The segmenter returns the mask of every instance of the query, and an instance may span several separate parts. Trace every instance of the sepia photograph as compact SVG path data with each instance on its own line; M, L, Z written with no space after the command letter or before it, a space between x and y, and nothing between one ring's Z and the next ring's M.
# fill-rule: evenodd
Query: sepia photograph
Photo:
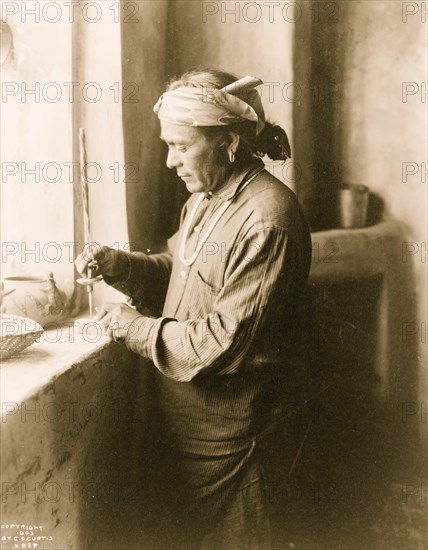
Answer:
M428 1L389 0L0 0L0 238L1 550L428 550L427 309L428 176L427 161Z

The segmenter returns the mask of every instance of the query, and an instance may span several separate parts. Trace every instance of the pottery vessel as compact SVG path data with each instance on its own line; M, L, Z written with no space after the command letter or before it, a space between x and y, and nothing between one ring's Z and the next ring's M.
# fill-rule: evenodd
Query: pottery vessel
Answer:
M44 327L49 324L57 321L64 316L67 310L66 298L64 294L59 291L57 287L52 272L45 276L15 276L7 277L3 279L4 290L2 292L2 303L1 310L5 313L27 317L35 321Z

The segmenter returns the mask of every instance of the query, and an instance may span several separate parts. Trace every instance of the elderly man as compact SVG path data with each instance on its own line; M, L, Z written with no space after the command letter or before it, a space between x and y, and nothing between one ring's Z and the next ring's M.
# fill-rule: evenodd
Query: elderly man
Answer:
M83 273L89 264L96 266L107 282L132 298L135 309L125 304L105 304L98 318L109 335L152 362L155 368L155 398L161 439L165 450L162 466L173 473L163 511L177 528L177 538L169 539L168 547L237 548L270 548L270 530L267 492L270 464L263 459L263 449L276 443L272 435L281 424L289 374L296 366L295 358L299 336L299 305L305 292L311 257L310 233L297 200L290 189L265 170L261 157L267 154L272 160L286 160L290 155L286 132L266 121L257 87L262 81L251 77L240 79L219 70L191 71L171 83L154 108L161 124L161 138L168 146L167 167L174 169L192 194L183 209L179 231L169 240L167 252L152 255L120 252L102 246L92 260L79 256L76 266ZM149 310L153 317L140 313Z

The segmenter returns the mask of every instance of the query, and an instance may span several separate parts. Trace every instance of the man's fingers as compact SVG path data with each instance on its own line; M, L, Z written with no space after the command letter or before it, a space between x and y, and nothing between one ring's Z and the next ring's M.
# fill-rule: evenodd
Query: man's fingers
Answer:
M103 303L95 318L96 321L100 321L102 319L111 312L113 304Z
M118 308L121 304L117 303L103 303L100 309L95 318L95 320L99 320L103 318L105 316L111 313L114 309Z
M89 261L93 259L103 252L102 251L105 247L94 242L93 242L86 244L83 249L82 254L87 261Z
M110 322L106 332L109 337L116 341L120 341L124 339L125 335L123 331L124 330L123 328L118 321L113 321L113 318L110 318Z
M88 267L92 269L94 271L98 271L99 269L99 265L97 260L93 260L88 263Z
M94 319L99 322L107 336L117 341L123 341L126 337L131 324L139 314L135 309L123 303L104 303L97 314Z
M112 315L111 313L107 313L99 322L103 329L106 335L112 338L110 327L112 320Z
M77 270L80 274L85 275L87 270L88 262L83 256L81 253L76 259L75 261L75 265Z
M94 320L99 321L107 314L107 312L104 307L104 304L99 310L96 315L95 314Z

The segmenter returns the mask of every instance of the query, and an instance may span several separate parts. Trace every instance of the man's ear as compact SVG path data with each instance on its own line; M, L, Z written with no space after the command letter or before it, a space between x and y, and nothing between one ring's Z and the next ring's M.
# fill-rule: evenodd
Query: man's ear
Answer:
M234 132L229 132L228 135L228 141L227 150L236 153L237 150L239 145L240 139L240 137L238 133Z

